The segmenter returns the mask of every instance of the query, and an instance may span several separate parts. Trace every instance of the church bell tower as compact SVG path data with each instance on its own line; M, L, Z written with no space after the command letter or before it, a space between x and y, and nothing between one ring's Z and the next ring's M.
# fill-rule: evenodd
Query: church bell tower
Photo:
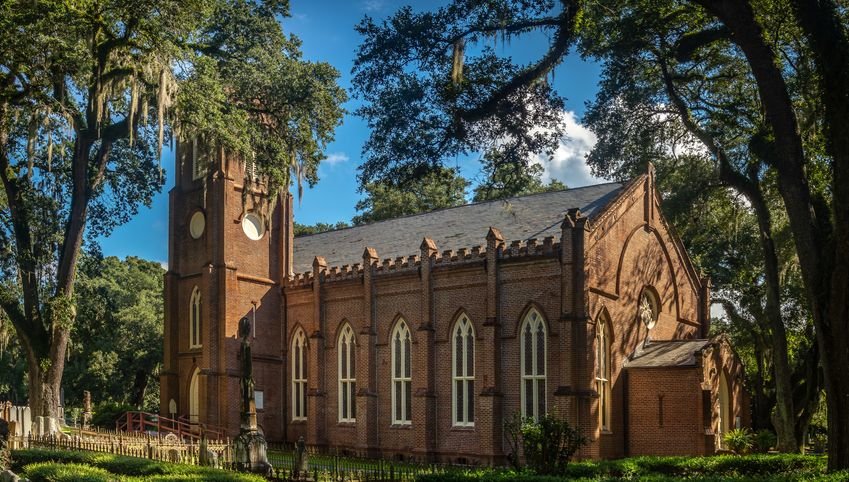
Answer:
M224 436L238 434L240 405L238 323L243 316L252 320L252 348L258 424L270 440L281 439L284 409L282 390L283 383L281 283L292 270L292 203L290 194L284 193L271 198L266 185L254 173L251 165L217 147L196 140L179 142L176 149L175 184L169 194L169 252L165 288L164 360L161 376L160 415L190 421L196 429L202 424Z

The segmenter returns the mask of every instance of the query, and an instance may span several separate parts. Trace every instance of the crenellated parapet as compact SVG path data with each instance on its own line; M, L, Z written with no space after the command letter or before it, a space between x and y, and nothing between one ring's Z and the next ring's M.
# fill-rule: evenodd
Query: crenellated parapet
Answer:
M496 252L496 258L500 260L513 260L536 257L553 257L558 255L561 243L553 236L548 236L542 239L534 238L504 242ZM487 245L479 245L439 251L434 243L430 248L433 252L433 268L441 270L448 268L460 267L487 262ZM379 277L393 274L416 273L421 269L422 254L418 253L379 260L374 262L374 276ZM328 267L324 270L322 283L330 283L363 279L363 264L357 264ZM287 288L310 287L314 280L314 275L312 271L294 274L284 283ZM372 250L376 258L377 252L372 248L366 248Z

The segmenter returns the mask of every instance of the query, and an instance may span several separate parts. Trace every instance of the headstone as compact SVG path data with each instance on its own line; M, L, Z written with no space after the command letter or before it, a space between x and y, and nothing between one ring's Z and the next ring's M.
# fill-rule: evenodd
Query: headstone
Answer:
M83 391L83 418L82 423L83 429L89 429L92 416L92 411L91 396L90 391Z
M303 436L301 436L295 445L295 462L294 464L295 478L298 478L302 475L309 475L308 460L308 455L306 451L306 445Z
M23 436L29 435L32 431L32 425L31 412L30 408L27 406L19 408L19 412L20 416L19 420L21 421L21 431L20 435Z
M0 482L19 482L22 480L15 473L8 469L0 472Z
M35 434L40 437L46 435L46 422L44 416L35 416Z

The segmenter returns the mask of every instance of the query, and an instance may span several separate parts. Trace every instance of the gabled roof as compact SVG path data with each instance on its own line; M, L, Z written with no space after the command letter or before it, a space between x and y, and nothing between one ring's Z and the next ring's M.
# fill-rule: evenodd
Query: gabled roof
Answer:
M584 187L453 207L359 226L294 238L294 272L299 273L311 271L314 256L324 256L328 266L351 265L362 262L364 247L374 247L381 259L417 254L424 236L433 239L440 251L486 245L485 237L490 226L499 229L506 241L540 239L551 236L559 237L561 224L568 209L579 208L584 216L591 217L616 197L624 185L615 182Z
M696 354L701 352L712 341L708 339L690 340L651 341L646 345L639 349L631 358L627 360L624 366L626 368L684 367L697 366Z

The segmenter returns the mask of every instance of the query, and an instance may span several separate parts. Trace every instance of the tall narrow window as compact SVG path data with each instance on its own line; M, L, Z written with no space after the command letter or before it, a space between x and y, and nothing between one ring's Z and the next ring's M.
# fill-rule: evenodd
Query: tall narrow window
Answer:
M391 339L392 353L392 418L393 424L411 424L412 393L411 384L411 335L405 320L400 319L392 333Z
M521 374L522 381L521 394L522 416L537 419L546 413L546 342L547 336L545 323L542 317L536 310L531 309L522 322L520 339L521 351Z
M611 426L610 366L610 355L609 344L608 325L606 317L602 314L597 321L596 336L596 377L597 390L599 397L599 421L601 430L609 431Z
M474 426L474 328L467 316L463 315L457 321L453 332L452 341L453 346L452 355L452 362L453 394L452 402L453 422L455 426Z
M201 297L199 288L195 285L190 299L189 314L189 342L190 348L199 348L202 346L201 341Z
M210 147L201 140L195 139L194 138L192 146L192 176L194 181L205 176L210 161L210 157L209 153Z
M339 411L338 420L341 422L355 422L356 418L356 403L355 399L356 387L356 366L355 339L354 332L350 325L346 324L341 331L337 345L338 357L338 370L339 388L338 403Z
M306 420L307 416L307 376L306 353L306 338L303 330L298 329L293 339L292 346L292 416L293 420Z

